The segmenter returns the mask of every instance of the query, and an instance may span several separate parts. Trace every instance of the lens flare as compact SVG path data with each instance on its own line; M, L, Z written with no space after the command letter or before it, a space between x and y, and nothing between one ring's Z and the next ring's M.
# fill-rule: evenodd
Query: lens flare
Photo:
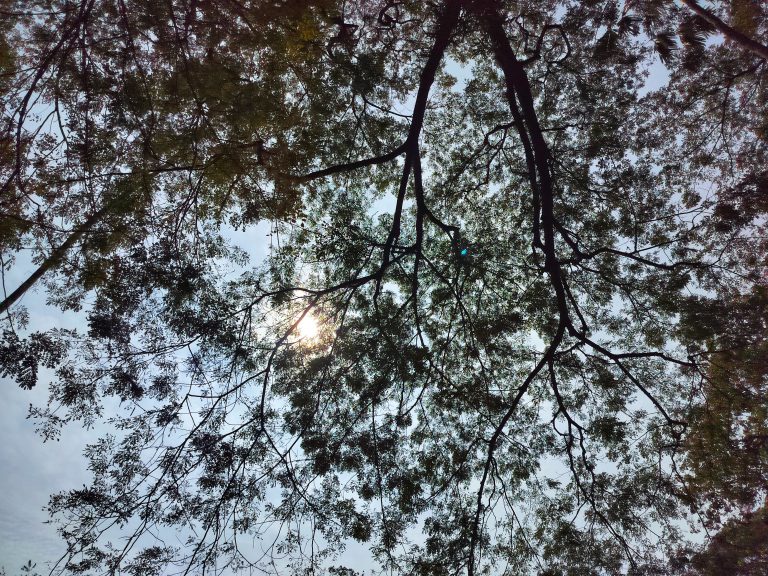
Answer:
M316 317L310 312L302 318L297 327L297 333L300 338L305 339L313 339L318 335L319 327Z

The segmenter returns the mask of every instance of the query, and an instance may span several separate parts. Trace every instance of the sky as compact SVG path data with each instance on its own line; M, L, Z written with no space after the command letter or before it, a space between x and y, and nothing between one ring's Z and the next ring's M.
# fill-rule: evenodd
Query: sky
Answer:
M104 423L86 431L77 422L63 428L60 439L46 442L36 433L34 421L27 418L30 403L41 407L47 402L47 384L53 374L44 370L40 373L38 386L30 390L21 389L12 379L0 378L0 435L5 441L0 443L0 568L4 568L9 576L18 576L21 567L31 560L44 575L66 550L44 509L52 493L79 488L90 483L90 475L83 453L84 447L112 429ZM46 291L39 283L18 302L29 310L30 321L26 331L45 330L55 327L87 331L85 314L65 313L46 305ZM228 239L249 254L251 265L258 264L270 252L270 223L261 223L246 231L229 229L225 232ZM6 290L11 293L36 267L20 254L17 264L5 277ZM364 550L361 545L350 545L336 562L354 566Z
M10 575L14 575L20 566L30 560L39 564L55 558L64 551L53 526L45 523L48 515L42 510L52 492L80 486L89 481L81 453L86 443L95 436L94 432L71 428L64 432L60 441L44 443L36 434L33 423L25 417L30 402L41 404L44 400L44 389L26 391L19 388L13 382L3 379L0 390L0 434L4 440L0 445L0 460L2 471L0 475L0 566L4 566Z
M0 568L5 568L9 576L16 576L21 566L31 559L43 573L47 563L55 562L65 550L44 510L50 495L59 491L82 487L90 478L82 452L87 443L94 441L109 428L103 425L87 431L77 424L64 429L59 440L45 443L35 431L35 423L27 418L29 404L44 405L47 398L46 375L42 373L39 386L32 390L22 390L10 379L0 378L0 436L4 441L0 443ZM72 313L65 314L45 305L45 290L39 286L24 296L21 302L30 312L29 330L44 330L55 327L84 330L85 316ZM269 223L259 225L248 231L229 231L230 239L249 253L252 264L261 260L269 250ZM10 293L35 267L21 255L19 261L5 277L6 287ZM664 67L658 64L651 71L644 91L659 87L669 78ZM359 551L352 547L339 560L351 564ZM467 71L454 64L448 71L461 78ZM376 211L387 208L377 203Z
M41 568L43 563L57 558L64 550L53 525L43 523L49 518L43 509L52 493L69 488L77 488L88 482L88 475L82 455L85 445L96 438L97 431L73 427L64 430L59 441L44 442L36 433L34 421L27 419L29 404L44 405L47 399L46 374L42 372L39 385L31 390L21 389L12 379L0 378L0 456L0 567L4 567L10 576L16 576L21 565L32 559ZM44 291L38 289L26 294L22 302L30 312L30 329L41 330L53 327L74 328L83 323L72 313L64 315L45 305ZM22 276L21 272L28 273L34 268L30 265L17 267L5 277L7 287L19 285Z
M30 404L43 407L47 400L47 384L53 373L42 369L37 387L30 390L21 389L12 379L0 378L0 436L4 441L0 443L0 568L4 568L9 576L16 576L21 566L32 560L43 574L47 564L57 560L66 551L44 509L52 493L79 488L90 483L90 475L83 453L84 447L112 429L103 424L86 431L77 422L64 428L59 439L46 442L36 433L34 421L27 418ZM25 332L55 328L77 329L81 333L87 330L84 313L62 312L46 304L46 291L39 283L18 302L29 310L29 324ZM247 231L228 230L226 236L248 253L252 264L263 260L270 248L269 223L254 226ZM8 294L36 268L22 253L12 270L5 275L5 284Z

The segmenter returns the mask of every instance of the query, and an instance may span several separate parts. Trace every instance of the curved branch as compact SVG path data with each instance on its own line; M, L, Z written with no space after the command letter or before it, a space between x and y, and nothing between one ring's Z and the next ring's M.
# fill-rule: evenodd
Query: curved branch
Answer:
M552 64L561 63L567 59L571 55L572 49L568 38L560 24L549 24L544 26L537 40L535 48L531 56L521 62L522 65L526 65L538 60L541 56L541 51L544 37L549 30L557 30L557 31L564 42L566 49L565 53L560 58L553 60L546 60L547 63Z

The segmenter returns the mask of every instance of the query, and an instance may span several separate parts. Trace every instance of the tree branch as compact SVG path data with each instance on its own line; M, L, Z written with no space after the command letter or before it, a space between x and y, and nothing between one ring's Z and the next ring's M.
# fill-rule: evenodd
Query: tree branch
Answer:
M0 313L3 313L20 298L47 272L58 264L63 258L72 246L76 244L109 210L112 205L112 201L93 214L70 233L66 240L52 251L52 252L28 278L15 290L0 303Z
M385 154L347 163L336 165L323 169L318 170L302 175L286 175L288 179L299 182L305 182L335 174L351 171L364 167L385 163L393 160L404 153L407 149L408 145L408 141L401 144L396 148Z
M703 7L695 0L681 0L684 5L719 31L728 39L738 44L743 48L757 55L765 60L768 60L768 46L760 43L752 39L730 26L711 12Z

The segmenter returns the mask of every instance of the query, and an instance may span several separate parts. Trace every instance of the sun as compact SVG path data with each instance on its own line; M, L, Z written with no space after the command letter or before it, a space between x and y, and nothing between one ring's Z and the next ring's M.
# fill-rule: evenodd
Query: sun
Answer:
M297 325L297 334L302 339L313 339L318 335L319 329L318 322L315 316L310 312L308 312Z

